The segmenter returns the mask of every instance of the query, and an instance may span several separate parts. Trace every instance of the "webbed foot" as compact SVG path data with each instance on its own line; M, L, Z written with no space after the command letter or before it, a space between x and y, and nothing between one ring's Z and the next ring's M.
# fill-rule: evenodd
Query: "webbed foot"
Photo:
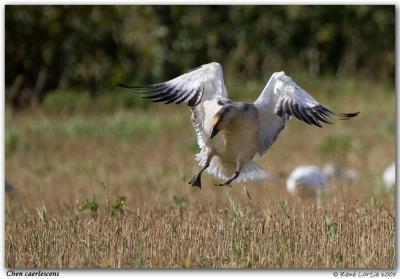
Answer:
M215 186L226 186L231 187L231 185L232 181L233 181L238 177L240 172L238 171L236 171L233 176L232 178L225 182L221 184L215 184Z
M231 187L232 186L230 182L231 181L227 181L227 182L219 184L213 184L216 186L224 186Z
M201 175L196 175L187 183L194 187L199 187L201 190Z

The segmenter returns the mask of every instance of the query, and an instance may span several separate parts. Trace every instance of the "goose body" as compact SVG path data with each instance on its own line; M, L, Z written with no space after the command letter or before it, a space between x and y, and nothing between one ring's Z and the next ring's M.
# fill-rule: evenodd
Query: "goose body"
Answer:
M267 177L263 169L253 161L255 155L263 156L276 139L286 123L293 116L311 125L322 127L321 122L329 123L329 117L338 116L347 119L358 114L356 113L345 114L334 112L318 102L283 72L274 73L256 101L252 103L235 102L229 99L224 82L222 68L219 63L213 62L201 66L169 81L142 87L120 85L132 89L155 102L185 104L190 107L192 114L192 121L200 151L195 157L202 169L189 183L193 186L201 187L201 174L205 169L212 175L227 182L218 185L230 186L232 182L245 182L249 180L261 180Z
M255 124L254 120L258 118L258 112L255 106L251 104L241 103L231 103L229 109L241 114L241 117L235 117L225 126L223 130L210 139L206 141L206 149L198 154L198 160L202 167L206 164L210 153L213 154L208 171L211 174L222 180L228 180L234 173L238 169L247 168L237 177L237 181L257 180L266 178L266 173L256 164L252 160L258 150L257 147L259 139L258 131L259 127ZM212 120L216 113L213 112L205 116L205 119L212 119L205 122L205 131L207 138L211 137L212 131L214 124ZM218 111L223 107L219 107ZM246 142L246 147L243 146Z

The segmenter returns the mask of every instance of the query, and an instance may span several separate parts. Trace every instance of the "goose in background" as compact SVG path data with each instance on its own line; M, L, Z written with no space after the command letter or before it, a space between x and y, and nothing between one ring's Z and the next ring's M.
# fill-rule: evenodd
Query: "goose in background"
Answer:
M396 183L396 171L395 162L394 162L386 168L383 174L383 180L385 185L388 189L393 188L395 187Z
M293 116L310 125L322 127L321 122L328 123L330 118L336 116L344 120L355 116L359 113L337 113L317 101L282 71L274 73L270 78L257 100L253 103L235 102L229 99L224 80L222 68L219 63L213 62L201 66L171 80L147 86L131 86L120 84L120 86L131 89L154 102L185 104L190 107L192 115L192 121L200 151L195 157L202 169L188 182L193 186L201 188L201 174L206 170L210 174L223 181L225 181L217 186L229 186L234 182L242 182L266 179L266 172L257 164L253 160L256 154L262 157L276 140L285 125Z
M296 167L289 176L286 183L286 188L290 194L304 197L309 196L319 196L323 193L325 185L332 178L336 178L343 179L351 181L357 179L359 176L358 172L354 170L343 170L339 168L333 164L326 164L323 168L313 165L304 165Z

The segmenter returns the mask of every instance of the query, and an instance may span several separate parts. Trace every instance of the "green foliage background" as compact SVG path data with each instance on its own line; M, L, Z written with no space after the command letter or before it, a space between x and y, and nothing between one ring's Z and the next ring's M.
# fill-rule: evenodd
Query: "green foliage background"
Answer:
M266 80L270 73L281 70L288 72L306 72L314 76L349 77L394 83L395 65L395 6L11 6L5 7L5 25L6 99L15 109L34 103L41 104L50 93L57 89L76 89L81 94L96 95L114 90L118 82L137 84L147 84L169 79L191 68L213 61L219 61L223 66L225 77L235 81Z

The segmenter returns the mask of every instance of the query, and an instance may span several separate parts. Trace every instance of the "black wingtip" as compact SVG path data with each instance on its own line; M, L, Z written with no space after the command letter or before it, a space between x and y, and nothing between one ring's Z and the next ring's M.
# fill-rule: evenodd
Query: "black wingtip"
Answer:
M133 90L138 91L149 90L149 87L147 86L135 86L127 85L122 83L118 83L118 85L119 87Z
M352 113L339 113L336 115L342 117L341 120L347 120L354 117L358 116L360 112L356 112Z
M118 83L118 87L130 89L133 89L133 86L127 85L122 83Z

